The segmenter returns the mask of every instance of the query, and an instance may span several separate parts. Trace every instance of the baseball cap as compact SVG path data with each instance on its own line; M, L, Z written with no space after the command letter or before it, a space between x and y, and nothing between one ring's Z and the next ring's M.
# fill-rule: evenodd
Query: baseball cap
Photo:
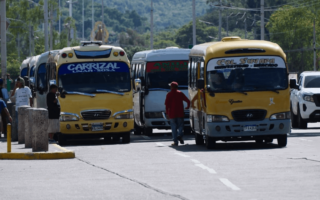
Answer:
M174 85L178 86L178 83L173 81L174 82L169 83L169 86Z

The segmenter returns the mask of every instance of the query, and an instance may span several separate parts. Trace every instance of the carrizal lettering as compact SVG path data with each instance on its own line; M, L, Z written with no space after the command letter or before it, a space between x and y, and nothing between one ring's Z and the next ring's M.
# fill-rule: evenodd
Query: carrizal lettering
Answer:
M115 69L120 69L120 67L117 67L117 63L75 63L67 66L67 69L73 73L90 72L113 72L117 70Z
M234 99L229 99L229 102L231 105L235 103L242 103L242 101L240 100L235 101Z

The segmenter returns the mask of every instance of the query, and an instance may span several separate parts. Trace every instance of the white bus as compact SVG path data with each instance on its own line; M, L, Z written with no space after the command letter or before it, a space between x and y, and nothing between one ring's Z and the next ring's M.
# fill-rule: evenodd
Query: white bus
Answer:
M170 86L168 84L173 81L177 81L179 85L178 89L188 96L188 62L190 50L188 49L180 49L176 47L169 47L165 49L153 50L138 52L133 56L131 67L131 73L135 88L134 97L135 134L142 134L151 135L154 129L170 129L170 122L166 119L165 108L165 99L167 94L170 90ZM189 110L185 110L185 132L190 130Z
M52 51L46 52L40 55L37 60L35 64L34 71L34 81L33 79L34 85L34 107L41 108L47 108L46 101L46 96L49 91L49 86L48 78L49 74L47 73L48 71L47 69L51 62L54 62L54 56L58 54L60 50L54 50Z
M20 67L20 75L23 79L24 78L29 76L29 67L30 69L29 64L30 62L33 57L28 57L24 60L23 61Z

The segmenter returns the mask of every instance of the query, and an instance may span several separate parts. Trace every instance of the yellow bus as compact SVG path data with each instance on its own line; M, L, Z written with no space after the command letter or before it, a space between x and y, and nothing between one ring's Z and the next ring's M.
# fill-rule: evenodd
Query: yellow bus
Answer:
M188 75L189 73L188 91L191 102L190 119L191 127L195 134L196 145L200 145L205 143L207 148L211 149L216 147L216 141L232 141L253 140L257 143L272 143L273 139L277 139L279 147L284 147L287 143L287 134L290 133L290 90L288 80L288 71L286 63L286 56L280 46L274 43L266 41L244 40L238 37L225 37L222 41L202 44L194 46L190 53Z
M130 75L130 63L124 50L119 47L103 45L101 42L82 42L80 46L63 48L54 58L54 63L47 63L48 80L50 84L56 83L59 88L60 95L58 99L61 107L60 126L61 132L58 137L59 143L65 143L67 139L74 135L102 137L107 141L112 140L119 141L121 137L123 143L130 143L130 133L134 130L133 107L133 96Z

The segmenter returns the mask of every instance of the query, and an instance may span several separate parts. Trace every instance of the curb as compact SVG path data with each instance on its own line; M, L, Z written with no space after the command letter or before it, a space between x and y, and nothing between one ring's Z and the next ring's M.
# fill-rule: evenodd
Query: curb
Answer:
M54 146L64 151L62 152L42 152L18 153L0 153L0 160L3 159L22 160L39 160L44 159L42 160L51 159L70 159L75 158L75 152L68 150L56 144L54 144Z

